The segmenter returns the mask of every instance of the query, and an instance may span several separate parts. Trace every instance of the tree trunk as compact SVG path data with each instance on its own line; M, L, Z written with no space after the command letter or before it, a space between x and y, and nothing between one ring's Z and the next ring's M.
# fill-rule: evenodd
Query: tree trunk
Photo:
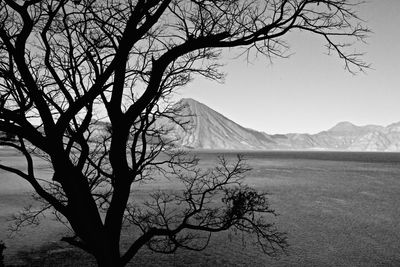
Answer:
M86 178L80 173L75 171L71 168L65 168L63 172L64 176L61 182L68 198L68 208L70 213L67 219L76 234L86 245L92 254L95 256L98 266L112 267L116 266L120 266L119 244L113 244L108 236L95 202L90 192Z
M106 249L106 245L105 248L102 253L98 253L98 254L96 257L96 261L98 266L101 267L118 267L122 266L121 264L119 255L113 255L112 250L110 250Z

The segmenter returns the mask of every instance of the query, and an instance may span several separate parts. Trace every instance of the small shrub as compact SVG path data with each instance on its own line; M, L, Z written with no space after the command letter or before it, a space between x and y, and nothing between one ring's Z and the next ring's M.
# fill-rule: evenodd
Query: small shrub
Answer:
M4 263L4 259L3 252L5 248L6 250L6 247L2 241L0 241L0 267L4 267L5 266Z

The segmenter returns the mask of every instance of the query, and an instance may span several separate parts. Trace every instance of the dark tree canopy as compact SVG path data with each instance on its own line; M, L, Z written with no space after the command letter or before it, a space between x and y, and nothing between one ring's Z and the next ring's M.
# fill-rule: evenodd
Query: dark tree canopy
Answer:
M0 165L2 169L12 172L29 182L44 204L40 211L52 208L58 218L70 225L75 235L64 240L91 253L101 266L122 266L129 262L144 244L154 251L170 253L179 248L199 250L208 244L208 235L233 228L252 234L267 254L274 256L286 246L285 237L269 221L274 212L269 206L265 195L243 185L243 178L248 169L239 156L237 162L230 163L221 157L218 167L208 170L198 169L196 159L175 147L173 138L168 134L175 123L186 128L186 115L181 115L185 108L170 105L169 101L174 90L187 84L197 75L214 80L223 80L220 59L224 48L237 48L245 56L253 53L271 58L285 56L289 45L282 38L292 31L308 32L325 40L328 51L340 57L348 71L357 72L369 66L360 59L361 54L353 50L352 44L364 40L368 32L354 11L360 3L346 0L149 0L107 0L103 1L33 0L28 1L0 0L0 130L15 137L15 141L2 140L0 144L19 150L26 159L26 170ZM147 203L136 203L133 189L141 181L149 182L159 175L182 183L180 192L155 192ZM120 251L120 237L124 224L131 224L141 230L141 234L133 237L128 251ZM50 161L53 173L52 180L41 179L35 171L33 155ZM18 227L26 222L35 222L38 211L26 211L17 222Z

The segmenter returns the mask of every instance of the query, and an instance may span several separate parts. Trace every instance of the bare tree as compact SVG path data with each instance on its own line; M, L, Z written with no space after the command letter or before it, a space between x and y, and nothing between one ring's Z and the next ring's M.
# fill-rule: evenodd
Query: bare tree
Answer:
M197 75L218 81L223 79L219 61L224 48L236 48L245 55L263 55L269 58L286 56L288 46L283 37L291 31L297 30L311 33L324 39L328 50L341 57L348 72L357 72L369 66L360 59L361 54L354 52L351 43L364 40L368 32L354 10L360 3L344 0L131 0L83 1L53 0L0 0L0 130L16 137L17 141L2 141L2 145L13 147L21 152L26 159L26 171L0 164L3 169L18 175L30 183L37 194L46 203L39 211L27 211L18 224L36 222L37 214L49 208L73 229L75 235L64 240L94 255L100 266L122 266L130 261L144 244L156 251L170 253L181 247L198 250L207 245L208 239L198 233L212 233L234 228L254 235L264 251L272 256L285 247L285 236L277 231L264 215L274 214L263 195L245 186L242 181L247 169L239 156L237 163L230 164L221 158L220 165L211 170L202 171L196 167L197 160L174 148L174 141L167 134L172 123L185 124L185 119L176 119L180 109L167 104L175 89L187 84ZM154 192L151 200L141 204L135 202L134 189L140 181L149 181L160 175L182 181L182 192ZM132 237L132 243L127 251L120 252L120 238L125 222L135 225L143 232L139 237ZM42 179L36 175L33 154L50 161L53 172L52 180ZM203 247L192 240L204 240Z

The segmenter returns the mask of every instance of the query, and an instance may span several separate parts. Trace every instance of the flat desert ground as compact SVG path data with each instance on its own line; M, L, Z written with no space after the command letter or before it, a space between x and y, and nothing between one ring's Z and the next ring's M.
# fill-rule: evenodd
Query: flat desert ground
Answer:
M272 219L280 230L287 233L290 246L286 254L277 259L272 259L265 255L243 235L231 233L221 233L214 236L208 248L201 252L195 252L180 250L174 255L158 255L143 248L129 266L400 266L400 153L295 152L243 152L252 170L246 178L246 183L260 191L270 192L270 205L281 215ZM28 227L14 235L7 231L11 216L29 204L35 205L30 196L31 188L19 178L4 171L0 171L0 239L6 243L5 263L9 265L28 266L95 266L94 260L88 255L68 246L59 240L68 231L64 226L57 223L49 216L42 218L42 223L36 227ZM170 190L177 187L173 182L160 181L155 183L143 185L139 188L132 188L139 201L155 189ZM19 154L9 150L1 150L0 155L1 163L24 169L24 160ZM198 156L202 159L201 164L206 168L214 165L218 152L199 152ZM46 162L37 159L37 171L40 176L51 178L51 173ZM134 233L128 231L123 237L123 250ZM236 153L223 152L227 158L234 158Z

